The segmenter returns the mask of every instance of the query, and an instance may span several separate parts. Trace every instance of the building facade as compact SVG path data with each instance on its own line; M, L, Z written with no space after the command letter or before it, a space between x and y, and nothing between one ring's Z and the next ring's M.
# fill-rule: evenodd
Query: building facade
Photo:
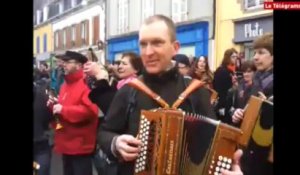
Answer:
M67 50L72 50L84 53L90 48L93 48L100 61L104 62L104 56L105 24L104 0L35 0L34 5L34 53L37 57L37 61L48 60L52 55L61 53ZM45 54L45 47L47 52Z
M176 27L177 38L181 44L180 53L183 53L189 56L193 56L208 55L210 59L212 57L213 31L213 14L214 0L157 0L111 0L106 3L107 15L107 24L106 22L107 30L106 36L107 38L107 53L108 58L111 62L120 57L122 53L130 51L137 53L139 53L138 37L138 31L145 18L154 14L162 14L172 18L176 24L177 28ZM210 64L212 64L211 59L210 60Z
M34 29L33 42L34 46L33 49L34 56L35 56L37 61L43 61L49 58L53 49L53 36L52 27L51 23L44 23L43 25L37 26Z
M53 22L52 29L54 33L54 52L59 53L68 50L78 51L85 54L89 48L93 48L96 54L102 63L104 63L104 53L103 48L99 46L104 43L105 39L105 15L104 10L100 1L89 1L89 3L83 6L81 5L75 10L69 12L62 15L57 19Z
M223 58L223 55L226 49L233 47L237 49L241 53L240 55L246 59L252 59L254 53L253 50L252 43L255 38L264 34L265 33L273 33L273 10L263 10L263 0L217 0L216 7L216 49L215 47L216 55L216 63L214 68L213 66L213 70L219 66Z

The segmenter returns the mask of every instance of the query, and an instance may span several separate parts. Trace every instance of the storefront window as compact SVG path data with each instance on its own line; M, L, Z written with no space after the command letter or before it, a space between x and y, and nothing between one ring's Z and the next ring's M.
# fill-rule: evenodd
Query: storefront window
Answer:
M254 55L254 51L253 46L252 44L246 44L244 45L245 47L245 60L249 60L253 59Z
M187 56L195 56L195 46L182 46L179 51L178 53L183 54L185 54Z

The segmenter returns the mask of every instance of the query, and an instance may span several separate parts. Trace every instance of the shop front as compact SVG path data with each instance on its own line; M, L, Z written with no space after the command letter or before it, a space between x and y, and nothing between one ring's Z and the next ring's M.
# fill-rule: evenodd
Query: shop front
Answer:
M262 16L264 17L259 17L248 19L241 19L234 21L234 37L233 42L238 45L241 45L241 51L243 54L245 59L252 59L254 55L253 43L254 39L266 33L273 33L273 16Z

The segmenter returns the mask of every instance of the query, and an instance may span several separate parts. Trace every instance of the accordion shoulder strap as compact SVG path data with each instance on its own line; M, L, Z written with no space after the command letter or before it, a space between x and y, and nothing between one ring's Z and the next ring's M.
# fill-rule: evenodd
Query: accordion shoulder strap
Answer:
M178 98L174 103L172 106L173 109L177 109L180 105L189 95L191 93L195 90L199 88L205 84L206 83L197 79L193 79L187 88L180 94Z
M153 99L158 102L158 104L164 108L169 108L169 105L158 95L154 92L146 85L140 80L139 79L135 79L131 81L127 84L143 92L149 96Z

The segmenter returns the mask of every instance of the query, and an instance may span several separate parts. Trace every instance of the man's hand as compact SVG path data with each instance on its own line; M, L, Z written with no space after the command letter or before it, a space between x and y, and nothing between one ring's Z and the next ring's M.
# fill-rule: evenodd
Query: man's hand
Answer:
M49 96L47 103L47 105L48 107L53 105L57 103L58 101L59 100L55 97L51 96Z
M53 114L60 114L62 110L63 106L60 104L55 104L53 107Z
M237 109L236 109L232 117L232 121L233 123L237 123L241 121L243 119L244 115L244 110L239 108Z
M138 153L139 153L141 148L140 147L142 146L142 142L139 140L130 135L128 135L124 134L117 137L116 142L116 149L121 156L123 160L127 161L131 161L136 159L138 157Z
M264 100L267 100L267 98L265 94L263 92L259 91L258 94L258 96Z
M107 81L108 77L108 73L103 66L95 62L88 62L84 64L84 68L83 69L84 73L88 74L87 75L95 77L97 80L106 79Z
M223 169L221 169L221 171L222 175L243 175L243 172L241 170L240 165L239 161L240 163L240 159L243 153L242 150L238 149L240 150L238 150L234 153L233 160L232 170L231 171Z

